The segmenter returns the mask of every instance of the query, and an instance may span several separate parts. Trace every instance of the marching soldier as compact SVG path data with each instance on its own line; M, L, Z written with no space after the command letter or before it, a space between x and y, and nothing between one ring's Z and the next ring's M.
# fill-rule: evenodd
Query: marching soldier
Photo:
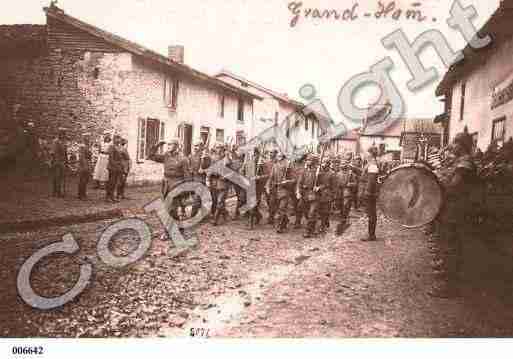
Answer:
M221 176L217 176L215 180L215 186L217 201L214 217L213 225L216 226L219 224L219 220L222 215L226 223L228 219L228 213L226 209L226 201L228 194L230 186L230 182L225 178ZM223 165L229 168L231 164L231 161L227 152L224 144L220 143L216 145L216 154L214 158L215 161L223 161Z
M269 191L271 192L264 191L264 193L269 212L269 216L267 224L274 225L275 216L277 208L276 209L277 201L277 195L275 191ZM265 163L264 167L264 171L265 175L270 176L274 165L276 162L278 152L275 148L270 153L270 157Z
M337 227L336 234L341 236L346 229L350 226L349 219L350 212L354 202L354 193L357 192L357 186L358 173L356 169L351 166L350 159L346 157L341 163L341 169L338 175L338 182L341 187L341 205L340 222Z
M252 158L246 158L242 168L242 174L249 179L255 181L256 193L256 204L249 212L249 223L250 229L253 229L254 225L258 225L263 217L260 211L261 200L265 187L265 185L268 179L264 172L264 162L262 156L257 146L253 150Z
M237 146L235 144L232 149L231 158L231 162L230 167L233 171L237 173L241 173L242 168L244 160L243 154L240 153ZM237 221L240 217L240 208L244 205L246 201L245 196L246 195L244 189L235 183L232 183L233 185L237 200L234 218Z
M363 163L362 159L360 155L356 155L354 159L350 161L350 163L353 169L357 169L354 171L355 177L355 181L356 181L355 185L351 187L352 192L351 194L351 198L352 204L354 209L358 211L360 207L360 198L359 193L361 174L363 167Z
M162 190L164 200L170 192L178 185L184 182L189 175L188 159L179 151L179 139L173 139L168 144L168 150L163 154L158 154L157 152L166 142L162 141L151 148L149 159L159 163L163 163L164 167L164 176ZM172 199L171 203L168 203L168 211L172 218L179 222L178 209L181 203L180 196L177 196Z
M334 188L334 175L330 168L330 163L329 159L325 159L321 165L321 169L317 181L317 185L314 191L316 194L318 202L318 211L309 211L313 215L312 219L318 219L320 222L319 234L326 232L330 225L329 221L330 217L331 206L333 199L332 189Z
M440 178L446 194L446 202L443 210L439 216L438 223L439 247L439 255L440 259L438 269L439 282L432 289L429 294L435 297L448 298L458 294L458 279L462 258L462 247L466 222L471 214L472 209L468 202L472 195L477 176L476 168L471 155L473 144L472 138L467 132L456 134L451 149L453 160L444 170Z
M53 192L53 196L58 197L64 197L65 188L64 190L66 170L68 163L68 156L66 140L66 133L64 128L59 128L58 136L56 140L54 141L51 153L52 172Z
M290 185L294 184L295 180L291 178L290 166L289 165L284 154L280 153L277 158L278 161L274 164L268 183L268 193L272 192L276 194L276 204L278 216L278 224L277 233L284 233L286 230L289 222L288 213L289 198L291 197Z
M190 176L191 174L190 180L198 183L206 184L206 177L204 163L204 155L203 142L197 142L194 146L193 152L189 158ZM191 216L193 219L197 214L201 207L201 200L199 194L194 194L193 197Z
M316 176L316 165L318 161L318 157L314 154L310 154L307 158L306 163L306 167L299 179L297 184L296 195L300 202L298 206L298 211L296 219L296 224L301 225L301 219L307 213L309 213L307 226L303 237L308 238L312 236L315 230L315 211L317 210L316 197L314 191ZM312 212L314 213L312 217Z
M297 192L295 189L295 184L293 187L291 198L293 201L293 205L295 220L294 228L297 229L301 228L301 219L302 215L300 209L300 200L297 196ZM300 158L296 160L292 167L291 172L291 177L297 180L301 177L305 170L305 164L307 156L306 154Z
M87 200L87 185L91 176L92 170L92 154L90 146L90 134L84 132L83 137L83 144L80 145L79 152L79 156L78 171L79 175L78 194L78 198L81 200Z

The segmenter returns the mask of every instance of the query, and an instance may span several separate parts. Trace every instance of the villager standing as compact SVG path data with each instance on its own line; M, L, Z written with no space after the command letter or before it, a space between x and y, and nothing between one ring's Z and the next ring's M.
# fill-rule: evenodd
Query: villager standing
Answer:
M79 150L78 167L79 180L78 189L78 198L81 200L87 200L87 186L91 176L92 172L92 154L90 144L90 133L83 133L83 142L80 146Z
M458 295L459 279L459 273L462 261L462 247L468 220L472 215L473 208L470 204L477 178L477 170L471 155L473 144L472 137L465 131L455 136L451 150L453 160L442 170L443 174L439 177L446 194L446 203L438 218L438 253L439 259L437 267L438 282L429 293L432 296L445 298Z
M52 147L51 156L52 179L53 189L53 196L58 197L64 197L65 193L65 181L66 171L68 164L68 152L66 140L66 130L63 128L58 128L58 137L54 142Z
M127 148L128 142L124 137L120 142L121 147L122 167L122 171L118 185L117 192L117 199L119 200L124 199L122 200L130 199L125 196L125 191L127 183L127 179L129 174L131 170L132 162Z
M107 167L109 175L106 191L106 201L114 203L115 202L120 202L114 197L114 193L118 186L122 176L123 170L123 156L122 154L123 150L121 146L121 138L116 135L111 145L108 150L108 163Z
M362 186L362 194L364 198L366 207L366 211L368 218L368 236L361 239L363 241L376 241L377 211L378 182L378 178L380 173L378 158L378 149L376 146L372 146L368 151L370 156L367 164L363 171L361 184Z
M112 139L109 132L105 132L102 140L98 145L98 149L99 151L97 161L94 169L93 178L95 182L95 188L100 188L102 184L106 184L109 178L108 168L109 155L108 151L112 143Z

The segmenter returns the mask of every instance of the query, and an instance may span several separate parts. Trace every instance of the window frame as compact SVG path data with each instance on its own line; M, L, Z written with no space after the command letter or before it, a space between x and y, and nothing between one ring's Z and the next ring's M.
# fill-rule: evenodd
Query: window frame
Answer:
M165 76L164 78L163 95L163 99L166 107L176 110L178 105L178 99L180 83L179 79L175 77L173 78L169 76Z
M224 128L216 128L216 142L220 142L224 143L225 136L225 132ZM219 133L221 132L223 136L222 140L219 140Z
M497 142L502 141L501 146L504 144L506 136L506 116L502 116L492 121L492 122L491 143L500 144ZM502 123L502 133L500 137L495 137L496 131L496 126L501 123Z
M245 103L244 99L240 97L238 100L237 109L237 123L243 124L244 123L244 119Z

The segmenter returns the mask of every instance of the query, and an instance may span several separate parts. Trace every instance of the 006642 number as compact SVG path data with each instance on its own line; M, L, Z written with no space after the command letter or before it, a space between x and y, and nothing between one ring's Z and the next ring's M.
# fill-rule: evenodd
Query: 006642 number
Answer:
M13 346L12 349L12 354L15 355L41 355L45 352L44 351L42 346L25 347L17 346Z

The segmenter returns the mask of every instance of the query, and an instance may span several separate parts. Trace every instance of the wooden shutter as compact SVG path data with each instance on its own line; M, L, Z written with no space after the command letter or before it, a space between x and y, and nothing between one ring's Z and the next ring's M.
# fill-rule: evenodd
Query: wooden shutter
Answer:
M137 161L139 162L144 161L145 157L146 143L146 119L142 118L138 118L138 128L137 149Z
M172 93L171 104L172 108L175 109L177 108L178 99L179 87L179 81L177 78L173 83Z
M165 141L165 123L163 122L161 122L160 129L160 141ZM164 146L163 146L160 148L160 152L163 153L164 150Z

